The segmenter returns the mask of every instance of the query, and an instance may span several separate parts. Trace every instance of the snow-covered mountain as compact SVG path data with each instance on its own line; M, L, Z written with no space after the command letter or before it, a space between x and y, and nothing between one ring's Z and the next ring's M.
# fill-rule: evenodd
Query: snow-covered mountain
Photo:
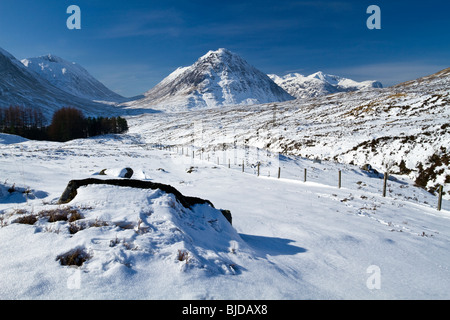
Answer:
M44 56L20 60L24 66L40 75L56 87L69 93L75 96L84 98L89 100L115 102L121 102L127 99L112 91L95 78L85 69L77 63L67 61L59 57L50 54Z
M317 97L340 92L347 92L361 90L371 88L383 88L382 84L378 81L370 80L359 82L349 79L333 75L326 74L320 71L308 76L305 76L298 73L291 73L284 76L280 76L272 74L268 75L271 79L291 95L297 98L306 98Z
M199 59L191 66L177 69L152 89L145 93L145 97L128 105L134 107L149 107L166 111L178 111L211 108L235 105L248 105L293 100L291 96L276 84L265 74L252 66L239 56L225 49L219 49L215 51L210 51Z
M37 108L41 109L45 116L50 119L54 112L62 107L70 106L78 108L84 112L86 116L92 115L109 114L117 113L119 109L107 104L99 103L72 94L57 87L52 84L39 74L31 70L26 67L10 53L0 48L0 107L7 107L14 105Z

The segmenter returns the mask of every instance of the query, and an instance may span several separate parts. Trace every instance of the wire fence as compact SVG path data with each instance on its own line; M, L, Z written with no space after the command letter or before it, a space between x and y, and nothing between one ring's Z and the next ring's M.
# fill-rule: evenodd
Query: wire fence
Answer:
M314 160L302 158L298 160L260 148L245 146L241 147L224 145L206 148L204 147L178 145L151 144L146 146L153 149L165 150L173 153L174 155L181 156L185 164L194 165L200 163L196 161L206 161L215 165L226 167L230 169L238 170L244 173L281 179L288 179L306 182L310 181L326 185L333 186L339 189L344 188L343 176L346 172L359 173L354 166L333 163L329 166L323 165L321 160L317 159ZM399 196L404 196L405 199L420 202L416 197L412 197L405 194L395 193L390 187L389 182L398 184L400 189L406 188L406 183L399 180L394 176L386 172L382 174L369 167L363 170L365 175L369 177L379 179L377 185L381 185L380 190L370 190L373 192L380 192L382 197L386 197L392 194ZM442 211L443 193L443 185L438 188L437 203L434 207L439 211ZM283 163L288 160L294 161L296 165L294 168L284 168ZM358 190L365 186L363 181L357 181ZM425 203L429 205L429 201L421 201ZM287 169L285 176L284 169ZM303 166L303 170L298 168ZM329 173L333 170L334 174Z

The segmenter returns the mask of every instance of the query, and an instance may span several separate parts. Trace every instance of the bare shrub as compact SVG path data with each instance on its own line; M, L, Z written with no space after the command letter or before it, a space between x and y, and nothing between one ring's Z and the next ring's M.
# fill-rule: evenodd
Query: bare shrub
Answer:
M177 259L179 261L185 261L187 264L189 260L189 252L184 250L178 250L178 254Z

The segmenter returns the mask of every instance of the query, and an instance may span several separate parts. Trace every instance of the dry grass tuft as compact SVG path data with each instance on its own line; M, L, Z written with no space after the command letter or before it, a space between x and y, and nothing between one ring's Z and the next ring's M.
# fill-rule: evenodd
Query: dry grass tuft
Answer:
M34 225L34 223L36 223L38 219L36 215L28 214L30 215L27 215L20 217L15 220L14 219L14 223L26 224L30 225Z
M90 256L87 252L85 252L83 248L77 248L68 252L58 256L56 259L57 261L59 260L61 265L68 266L80 266L91 257Z
M84 219L80 212L76 209L73 209L69 207L64 207L66 208L60 208L49 210L44 210L39 212L38 214L39 216L48 218L48 222L52 222L63 221L73 222L80 219Z

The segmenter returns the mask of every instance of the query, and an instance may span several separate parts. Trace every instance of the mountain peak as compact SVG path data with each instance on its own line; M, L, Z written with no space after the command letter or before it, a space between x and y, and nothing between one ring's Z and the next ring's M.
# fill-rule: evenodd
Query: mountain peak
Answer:
M50 62L66 62L65 60L59 57L49 53L49 54L40 57L41 59L46 60Z
M227 65L239 63L238 64L248 63L238 55L224 48L220 48L215 51L211 50L197 60L196 64L206 64L215 65L223 63Z
M225 48L220 48L216 50L211 50L209 51L203 56L199 59L205 58L211 56L227 56L234 55L232 52Z
M333 85L338 85L339 81L343 79L342 78L338 76L327 74L322 71L318 71L318 72L312 74L307 77L310 78L315 78L329 83Z
M182 111L192 109L210 108L234 105L246 105L285 101L294 98L276 84L265 74L255 68L238 55L224 48L220 48L217 50L208 52L202 56L191 66L177 69L156 86L145 93L145 98L140 101L133 102L132 106L140 106L144 105L156 109L160 108L169 111Z

